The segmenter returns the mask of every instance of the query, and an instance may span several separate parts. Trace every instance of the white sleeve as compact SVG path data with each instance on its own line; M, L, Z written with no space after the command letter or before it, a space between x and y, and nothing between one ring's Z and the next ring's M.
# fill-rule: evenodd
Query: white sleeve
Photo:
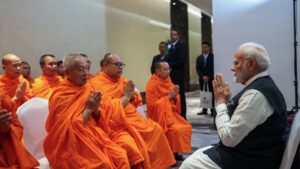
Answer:
M224 104L219 104L216 108L217 113L216 120L216 124L219 136L222 142L226 146L231 147L235 147L239 143L256 127L261 124L272 114L274 110L272 106L270 105L268 101L262 93L253 89L248 90L240 97L238 105L233 114L230 120L228 113L227 106Z

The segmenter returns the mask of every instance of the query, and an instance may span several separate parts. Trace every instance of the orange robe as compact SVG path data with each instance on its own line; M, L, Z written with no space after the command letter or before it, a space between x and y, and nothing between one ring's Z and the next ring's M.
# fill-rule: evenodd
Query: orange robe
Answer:
M169 142L171 148L173 152L191 152L191 133L192 127L185 119L180 116L180 97L178 93L175 100L170 101L168 97L169 92L174 86L170 78L166 80L159 78L156 74L153 74L148 82L146 89L147 114L148 117L160 124L165 132Z
M44 152L50 164L53 169L63 169L72 168L77 169L81 168L94 169L128 169L130 168L127 156L125 150L120 147L110 140L104 131L108 128L102 128L98 126L94 118L90 117L85 125L83 122L82 113L85 107L88 98L91 92L89 85L77 86L73 85L66 79L54 90L49 100L49 113L46 124L47 135L44 142ZM103 121L99 122L103 126L107 126ZM104 120L101 116L99 120Z
M1 95L0 93L0 109L6 109L10 112L12 113L12 120L10 124L10 131L7 133L2 133L2 131L0 131L0 168L10 168L8 169L15 168L26 169L33 168L39 165L37 161L34 158L26 149L22 143L23 129L23 128L18 119L16 112L16 105L11 99L9 96L2 93Z
M26 78L23 76L23 78L27 80L29 85L30 89L32 88L32 84L34 83L34 79L30 77Z
M128 121L133 127L137 129L140 134L143 138L146 144L147 144L151 167L154 169L165 169L167 168L176 162L174 158L173 154L169 146L165 135L161 127L156 123L150 119L143 117L137 110L137 106L142 104L141 96L137 91L134 97L135 97L133 101L129 102L124 108ZM117 80L112 79L108 75L101 71L92 79L90 81L92 85L96 91L100 91L102 94L102 102L107 103L113 100L119 100L124 94L124 87L128 81L122 76Z
M91 73L88 73L88 78L89 80L93 78L95 76Z
M131 166L135 169L151 169L149 158L147 150L147 146L143 139L137 130L129 123L124 111L123 106L120 99L116 99L109 102L103 102L101 105L102 110L101 113L104 119L110 130L108 133L110 138L116 143L126 150L129 161Z
M53 89L59 86L61 80L60 80L58 76L48 76L42 75L40 76L34 80L34 84L33 82L32 87L31 94L32 92L32 97L39 97L47 99L50 97L53 91Z
M22 99L16 101L17 107L18 107L25 102L30 98L30 86L27 80L24 79L23 76L19 76L19 78L13 79L11 79L4 75L1 75L0 78L0 92L1 92L6 95L7 95L12 98L15 96L16 92L16 91L18 87L21 83L21 82L25 80L27 84L25 93L25 97Z

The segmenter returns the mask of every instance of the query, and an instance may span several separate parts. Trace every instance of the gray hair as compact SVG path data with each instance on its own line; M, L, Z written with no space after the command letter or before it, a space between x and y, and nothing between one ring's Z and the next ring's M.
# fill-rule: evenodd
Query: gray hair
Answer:
M63 64L64 68L66 71L72 69L75 65L77 59L80 58L82 59L83 57L79 54L70 54L66 56L63 58Z
M266 49L261 45L257 43L253 42L248 42L241 45L238 50L239 51L243 54L242 55L245 59L253 57L256 59L258 65L262 71L264 71L268 69L271 63L270 60L269 56Z

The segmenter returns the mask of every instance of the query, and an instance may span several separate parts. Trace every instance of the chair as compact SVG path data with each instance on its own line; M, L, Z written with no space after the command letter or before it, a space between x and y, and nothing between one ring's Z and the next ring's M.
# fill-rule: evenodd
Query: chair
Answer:
M298 111L296 115L292 124L290 134L288 138L287 145L286 145L282 160L281 162L280 169L290 169L292 165L296 152L297 151L300 140L300 111Z
M45 125L48 114L48 100L40 98L33 98L26 102L18 108L17 113L19 119L24 128L23 132L23 137L27 150L38 160L40 164L40 168L46 169L50 168L49 165L48 161L45 156L43 148L43 142L45 137L47 133L45 129Z

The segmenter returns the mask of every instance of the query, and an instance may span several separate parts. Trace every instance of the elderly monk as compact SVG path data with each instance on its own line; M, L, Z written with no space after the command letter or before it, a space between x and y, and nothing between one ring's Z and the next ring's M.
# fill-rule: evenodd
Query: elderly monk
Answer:
M15 168L26 169L33 168L39 165L32 155L27 151L22 143L23 129L22 125L20 123L16 114L16 105L7 94L1 93L0 96L0 168L14 169Z
M80 54L86 61L87 62L88 74L88 79L90 79L94 77L95 76L91 73L90 72L92 62L90 60L86 54Z
M168 63L163 61L158 61L154 63L154 73L148 82L146 89L147 115L150 118L160 124L165 132L171 148L177 160L183 160L182 156L177 152L191 152L191 131L192 127L184 118L180 116L180 103L179 86L177 85L175 86L172 82L169 75L170 73L170 68Z
M138 130L147 145L150 161L151 167L154 169L163 169L167 168L176 162L174 158L171 150L165 135L162 129L158 124L153 121L149 119L144 118L137 110L137 106L141 105L142 103L141 97L139 93L135 91L135 86L132 81L127 81L122 75L124 64L119 56L115 54L111 54L105 56L102 62L102 69L91 81L92 86L103 94L102 104L112 104L116 101L120 101L122 104L125 111L126 117L131 125Z
M32 86L32 96L35 97L39 97L47 99L49 99L49 98L52 93L53 89L59 86L60 82L60 80L57 75L57 62L54 55L50 54L45 54L40 57L40 66L42 70L42 75L35 79L35 81Z
M14 102L15 102L17 107L18 107L26 101L27 101L29 96L30 96L29 91L29 85L27 81L22 77L24 76L20 76L21 68L21 59L17 56L13 54L6 54L2 59L2 67L4 71L4 75L0 75L0 92L11 97Z
M32 88L32 84L34 81L34 80L31 76L30 78L31 72L31 68L28 62L22 61L21 64L21 74L29 83L30 88Z
M106 125L100 113L99 106L101 99L101 94L98 92L93 92L87 83L87 64L80 54L72 54L64 58L65 73L66 77L59 87L55 89L49 100L49 113L46 125L46 129L48 134L44 142L44 148L45 154L51 165L54 169L76 168L101 169L128 169L130 168L127 156L125 150L120 147L110 140L104 131L109 129L100 127L96 124Z

